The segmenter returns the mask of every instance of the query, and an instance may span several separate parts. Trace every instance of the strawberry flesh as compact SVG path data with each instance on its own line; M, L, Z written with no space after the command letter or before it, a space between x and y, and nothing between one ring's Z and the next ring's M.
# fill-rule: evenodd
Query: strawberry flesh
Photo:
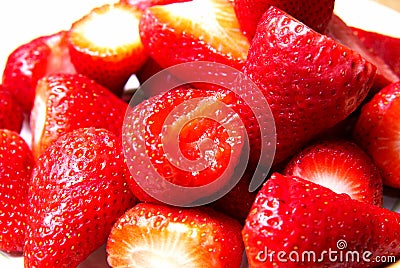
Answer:
M5 90L0 84L0 129L8 129L19 133L21 130L24 118L23 112L21 107L12 93L8 90Z
M302 151L289 162L283 174L300 177L328 188L337 193L347 193L351 198L370 203L378 206L382 206L383 200L382 178L379 170L367 154L352 142L344 140L331 140L311 145Z
M236 221L224 215L205 208L180 208L143 203L137 205L125 213L114 226L108 239L107 245L108 263L113 267L231 267L240 267L242 253L244 249L241 237L241 225Z

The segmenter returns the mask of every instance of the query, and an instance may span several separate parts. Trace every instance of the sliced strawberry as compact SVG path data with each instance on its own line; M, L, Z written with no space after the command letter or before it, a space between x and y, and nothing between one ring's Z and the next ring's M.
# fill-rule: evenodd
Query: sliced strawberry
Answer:
M3 87L7 90L11 91L20 104L25 113L29 114L34 103L36 83L39 79L48 74L59 72L70 73L75 73L75 69L70 61L66 39L66 32L64 31L52 35L40 37L20 46L9 55L3 74Z
M254 37L258 23L264 14L270 6L274 6L282 10L291 15L311 28L318 32L323 33L327 26L332 16L334 7L334 0L302 0L298 1L288 0L234 0L235 11L242 30L250 40Z
M372 158L376 164L383 172L383 183L396 188L400 188L400 156L399 152L400 148L400 123L399 119L400 109L400 81L384 88L378 93L366 104L362 108L360 117L356 124L354 131L354 136L356 141Z
M246 251L250 267L372 267L378 263L374 262L381 256L386 256L388 261L391 255L396 260L400 255L400 214L363 202L351 199L348 195L335 193L329 189L309 181L304 180L294 176L285 176L275 173L264 185L257 196L242 232Z
M192 0L120 0L121 3L127 4L143 12L148 8L152 6L159 5L165 5L180 2L187 2Z
M19 133L21 130L24 118L22 109L17 101L10 91L3 89L0 84L0 129L8 129Z
M321 185L328 188L337 193L347 193L351 198L370 203L378 206L382 206L383 200L382 178L379 170L367 154L352 142L344 140L330 140L311 145L302 151L289 162L284 172L286 175L297 176Z
M367 95L372 84L376 68L355 52L327 37L316 32L279 9L270 7L259 24L257 31L250 49L248 58L243 70L246 75L256 84L263 93L270 107L275 120L277 136L277 145L274 163L282 162L296 152L317 134L343 120L357 108ZM250 96L254 93L250 90L243 93Z
M366 47L374 53L380 56L391 68L398 77L400 77L400 38L397 38L378 33L352 27L352 29L355 34L361 41Z
M137 205L125 213L114 226L108 239L107 246L108 262L111 267L213 267L217 268L232 267L240 267L244 247L241 236L241 225L236 221L224 215L205 208L195 208L185 209L161 205L147 204L142 203Z
M55 74L44 77L37 84L37 92L30 122L32 133L32 149L36 158L53 142L62 135L75 129L85 127L94 127L107 129L119 136L122 129L122 125L127 106L128 105L115 96L109 91L92 80L82 75L76 74Z
M114 134L103 129L83 128L68 133L59 138L37 161L37 166L34 170L30 184L28 198L29 203L27 215L26 234L26 240L24 250L24 262L26 267L75 267L81 262L93 251L105 243L113 225L124 212L135 204L135 199L127 186L126 179L130 175L124 162L121 143Z
M148 53L155 59L158 64L164 68L181 63L201 60L222 63L239 69L243 64L247 56L249 45L247 38L241 33L236 17L233 6L230 0L196 0L192 1L167 5L154 6L147 9L140 21L140 35Z
M241 161L241 157L244 146L246 127L248 131L249 140L255 142L260 148L257 128L252 129L247 127L252 125L254 118L248 108L233 92L226 90L214 90L186 88L179 88L168 91L163 95L158 95L136 106L127 112L123 133L123 138L127 148L126 154L131 171L135 176L135 181L130 182L132 190L138 198L144 201L154 201L142 188L162 198L176 198L177 202L190 202L209 196L230 185L237 176L234 170ZM202 187L205 188L191 195L173 194L162 180L165 180L175 185L191 188Z
M86 15L74 23L70 29L68 38L71 60L78 72L87 76L110 90L119 96L122 94L124 86L130 76L140 68L145 61L147 57L139 35L139 19L142 13L139 11L127 5L120 3L108 4L93 9Z
M0 250L14 254L21 254L23 250L25 234L26 209L28 193L28 185L35 162L31 150L25 141L14 131L4 129L0 129L0 193Z
M369 50L363 43L354 33L352 29L342 20L338 16L334 15L327 28L327 35L346 46L354 50L359 53L367 60L373 64L377 67L376 77L374 83L373 88L371 92L371 96L378 91L389 84L400 80L399 76L397 76L391 68L378 54L374 52Z

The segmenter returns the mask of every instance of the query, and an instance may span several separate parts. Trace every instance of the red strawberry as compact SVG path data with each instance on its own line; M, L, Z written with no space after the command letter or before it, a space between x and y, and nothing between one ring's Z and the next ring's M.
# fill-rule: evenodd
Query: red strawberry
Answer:
M391 68L398 77L400 77L400 38L397 38L374 32L366 31L365 30L352 27L352 29L355 34L361 41L366 47L374 53L380 56Z
M161 205L147 204L141 204L137 205L125 213L114 226L108 239L107 245L108 263L113 267L222 267L240 267L244 247L241 236L241 225L236 221L224 215L205 208L178 208Z
M275 164L281 162L296 152L317 134L343 120L357 108L367 95L372 83L376 68L357 53L327 37L316 32L282 11L274 7L270 7L259 24L257 31L250 49L248 58L243 71L261 90L269 104L275 120L277 136L277 145L275 159ZM251 95L253 91L246 91L242 93Z
M332 16L334 7L334 0L302 0L298 1L288 0L234 0L235 11L242 30L251 41L254 36L257 26L263 14L267 11L270 6L274 6L286 12L316 31L323 33L329 22Z
M32 131L32 149L36 158L54 141L63 134L78 128L87 127L105 128L120 136L123 121L127 106L128 105L119 99L106 89L83 75L73 74L55 74L43 78L38 82L37 89L37 94L31 116L30 123Z
M196 0L187 2L170 4L171 5L154 6L147 9L140 21L140 35L148 53L154 58L156 62L164 68L181 63L201 60L221 63L240 69L246 58L249 46L249 42L240 30L234 10L233 5L230 0Z
M0 176L1 180L0 187L0 250L10 253L17 254L21 254L23 249L25 233L26 209L28 190L28 185L35 163L31 152L25 141L14 131L4 129L0 129Z
M251 267L298 267L302 264L306 267L369 267L376 266L375 257L380 256L398 258L400 254L400 214L363 202L351 199L348 195L335 193L327 188L296 177L288 177L275 173L265 184L258 194L242 232L247 256Z
M34 101L36 84L39 79L48 74L59 72L72 73L76 73L70 61L66 40L66 32L63 31L52 35L40 37L20 46L9 55L3 74L3 87L7 90L11 91L20 104L25 113L30 113Z
M190 0L120 0L121 3L127 4L143 12L148 8L152 6L159 5L165 5L179 2L183 2L192 1Z
M74 23L70 29L68 38L71 60L78 72L85 75L114 92L118 96L122 94L124 86L132 74L138 70L145 61L147 57L139 35L139 19L142 13L141 12L121 3L108 4L95 8L86 15Z
M0 84L0 129L8 129L19 133L21 130L24 118L23 112L20 105L10 91L3 89Z
M362 56L377 67L376 77L374 83L373 89L369 95L372 95L384 87L389 84L400 80L400 79L378 54L372 51L368 50L366 46L362 42L354 33L352 29L343 22L338 16L334 15L327 28L327 35L331 37L337 41L359 53Z
M241 161L246 127L248 131L249 141L259 142L259 133L257 128L251 128L254 117L248 107L233 92L226 90L217 91L204 89L178 88L167 92L163 95L158 95L138 105L127 112L123 133L123 139L126 145L126 154L131 171L135 176L135 181L130 182L132 190L141 201L155 201L142 188L148 189L153 197L157 194L159 202L173 199L180 204L194 202L200 198L214 194L219 190L235 183L232 179L240 179L233 176L234 170ZM203 189L190 195L177 194L161 181L165 180L175 185L191 188L203 187Z
M299 177L321 185L328 188L337 193L346 193L352 198L379 206L382 206L383 200L382 178L379 170L367 154L352 142L344 140L332 140L314 144L306 148L293 158L288 164L284 172L285 174Z
M37 166L33 172L28 195L29 200L24 258L25 267L75 267L93 251L105 243L113 225L122 214L134 205L135 199L127 186L126 179L129 175L122 152L121 144L115 135L103 129L83 128L68 133L59 138L37 161Z
M400 188L400 156L399 152L400 148L400 123L399 119L400 109L400 81L384 88L378 93L366 104L362 107L361 114L356 124L354 131L355 140L372 158L376 164L383 172L383 183L396 188Z

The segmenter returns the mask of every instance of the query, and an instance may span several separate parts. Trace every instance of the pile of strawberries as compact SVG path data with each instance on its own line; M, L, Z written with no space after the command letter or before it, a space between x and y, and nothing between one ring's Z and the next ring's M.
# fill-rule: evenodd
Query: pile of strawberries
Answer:
M400 214L383 208L383 188L388 189L394 197L400 197L400 39L348 27L334 12L334 0L293 1L287 0L122 0L97 8L71 24L70 29L35 39L17 48L9 56L0 87L0 249L9 254L23 256L25 267L76 267L101 245L106 244L107 263L112 267L239 267L247 262L250 267L366 267L379 266L378 258L384 256L388 263L400 258ZM205 61L223 64L238 70L253 81L270 106L276 130L276 149L270 173L262 177L264 184L254 192L247 191L257 165L265 163L261 157L264 139L254 111L245 100L257 95L254 89L242 89L240 94L224 87L207 83L187 83L169 90L169 86L182 79L179 73L171 73L168 78L144 92L145 100L133 107L127 103L124 87L134 73L141 84L154 74L171 66L194 61ZM222 189L241 161L247 134L250 151L244 175L228 194L209 204L196 207L177 207L158 201L140 182L147 181L162 193L164 184L157 177L182 187L202 187L214 183L212 190L190 199L204 198ZM182 158L204 167L199 170L184 169L170 161L165 146L174 143ZM20 135L24 119L28 119L32 136L30 147ZM333 250L345 256L349 251L353 258L333 258L325 253ZM220 103L235 112L221 115ZM227 121L234 130L228 132Z

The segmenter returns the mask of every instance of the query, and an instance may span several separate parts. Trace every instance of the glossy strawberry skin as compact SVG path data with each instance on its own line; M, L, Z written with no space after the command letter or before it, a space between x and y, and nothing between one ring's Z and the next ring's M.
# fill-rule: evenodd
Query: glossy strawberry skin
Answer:
M23 112L21 107L11 92L2 88L0 84L0 129L8 129L19 133L21 130L24 118Z
M339 193L345 193L354 199L372 204L378 206L382 206L383 200L382 177L378 168L368 155L359 147L355 143L345 140L327 140L315 143L307 147L291 159L284 170L284 174L290 176L297 176L329 188L333 191Z
M135 204L135 200L126 183L126 177L130 176L125 164L120 141L111 132L102 129L88 128L83 128L68 133L59 138L37 161L37 166L33 172L28 195L28 206L26 236L24 251L24 259L25 267L61 267L66 266L75 267L91 253L105 242L113 224L124 212Z
M138 25L142 12L122 3L116 3L114 4L107 4L95 8L87 14L72 24L68 34L68 46L72 62L78 73L82 74L94 80L111 91L118 96L122 95L124 87L130 76L140 68L147 58L142 42L140 41ZM107 28L100 34L96 29L103 27L107 22ZM105 35L101 37L98 35Z
M343 120L357 108L367 95L372 84L376 68L357 53L337 43L333 40L317 33L277 8L270 7L259 24L258 30L255 36L243 71L259 88L263 93L270 107L275 120L277 135L277 146L274 162L279 163L291 156L317 134Z
M121 134L122 126L127 104L112 94L111 92L94 81L80 74L54 74L42 78L38 83L37 92L30 122L32 133L32 149L36 158L53 142L61 135L76 129L86 127L106 128L118 136Z
M400 111L400 82L396 82L384 88L379 92L367 103L362 107L360 116L354 129L354 140L369 154L376 164L382 170L383 180L383 184L397 188L400 188L400 180L398 175L400 171L400 159L398 151L400 126L398 118Z
M249 44L246 37L241 33L232 4L230 0L205 0L194 2L191 1L164 6L154 6L147 9L144 13L140 21L140 35L146 50L156 61L163 69L180 63L196 61L205 61L216 62L230 66L239 69L242 67L247 55ZM197 22L200 16L197 14L202 12L207 19L201 19ZM195 6L206 2L207 6ZM167 8L175 4L176 8ZM170 10L181 10L175 13ZM210 24L208 20L216 20ZM210 12L216 14L210 16Z
M29 114L33 105L35 94L35 90L37 81L48 73L62 72L74 74L75 70L70 61L67 47L66 46L66 32L62 31L51 35L39 37L29 42L18 47L9 56L3 74L3 87L12 92L15 97L20 104L24 112Z
M289 254L295 250L301 257L304 252L314 252L317 261L309 262L306 255L304 264L308 267L323 267L335 265L347 267L371 267L375 265L373 258L377 256L400 256L400 250L400 218L399 214L379 207L352 199L346 194L337 194L326 188L297 177L285 176L275 173L265 184L258 194L242 232L250 267L299 267L299 262L289 260ZM351 251L357 251L360 255L359 261L348 258L348 262L340 262L338 258L332 261L323 251L330 250L345 254ZM363 260L361 254L367 251L372 252L368 257L371 262ZM342 240L346 241L346 245L343 249L338 248L338 242ZM281 251L287 254L279 258L277 254Z
M318 32L323 33L329 22L332 16L334 7L334 0L313 1L305 0L296 1L290 0L235 0L234 3L237 16L243 32L248 36L249 40L253 38L259 21L270 6L274 6L286 12Z
M147 267L149 261L164 257L164 262L172 261L176 267L189 264L194 267L240 267L244 247L241 237L241 225L236 221L220 213L204 207L198 208L180 208L144 203L140 203L125 213L114 226L108 239L107 245L108 263L112 266L120 266L127 267L132 264L129 260L140 262L143 267ZM132 253L131 249L136 249L137 254Z
M0 176L1 180L0 185L0 204L1 208L0 219L0 250L13 254L22 254L24 243L25 233L26 211L28 192L28 185L35 163L32 153L26 142L14 131L4 129L0 129Z

